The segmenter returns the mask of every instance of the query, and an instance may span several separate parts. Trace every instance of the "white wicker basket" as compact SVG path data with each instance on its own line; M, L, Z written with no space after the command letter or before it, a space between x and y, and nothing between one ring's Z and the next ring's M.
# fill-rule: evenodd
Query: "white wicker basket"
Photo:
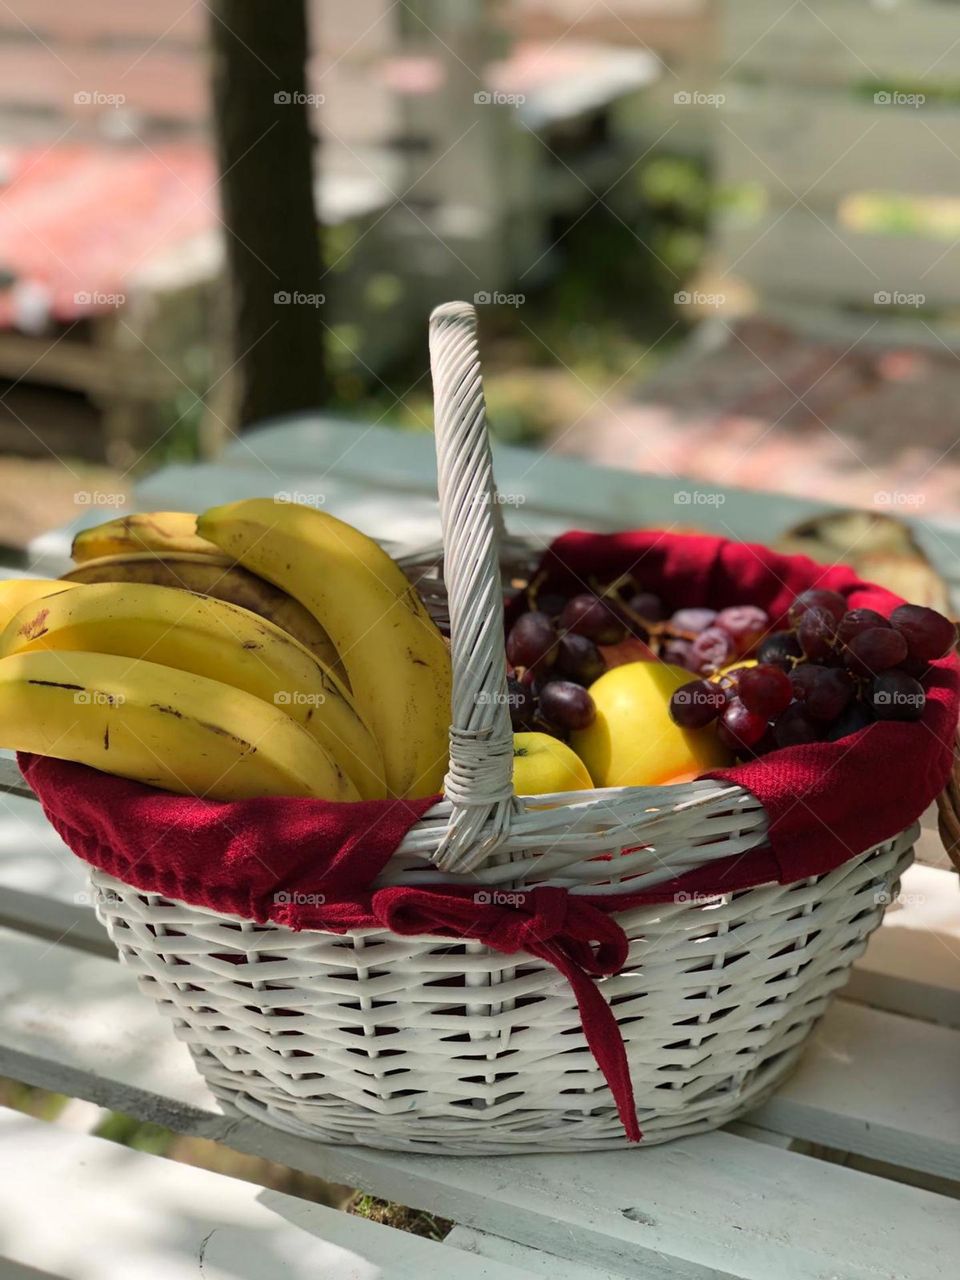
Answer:
M98 909L122 957L170 1018L224 1108L318 1140L449 1154L583 1150L618 1146L627 1141L608 1087L586 1042L573 992L556 968L524 953L507 956L475 942L366 929L342 935L257 924L145 893L100 872L92 873ZM537 797L536 809L512 795L512 733L504 694L503 607L496 511L472 307L449 303L431 317L439 481L454 677L450 766L443 800L409 831L381 882L413 884L464 881L493 896L546 884L599 895L651 887L707 862L746 852L765 841L765 812L741 789L710 782ZM794 1065L806 1037L878 924L912 855L913 830L855 856L828 874L787 885L769 884L706 901L685 898L619 913L631 946L625 969L600 983L625 1042L640 1124L647 1144L716 1127L760 1103Z

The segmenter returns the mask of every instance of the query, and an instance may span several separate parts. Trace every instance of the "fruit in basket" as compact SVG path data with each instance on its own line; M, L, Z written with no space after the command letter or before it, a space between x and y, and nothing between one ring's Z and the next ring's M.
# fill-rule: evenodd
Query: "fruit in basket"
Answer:
M276 706L309 731L351 779L362 799L378 799L386 794L379 746L359 715L348 692L331 671L293 637L254 613L229 603L177 589L137 583L117 584L84 585L23 607L0 636L0 657L37 650L84 651L141 659L223 682Z
M54 579L12 578L0 581L0 628L4 627L8 622L20 609L36 600L67 590L73 585Z
M198 518L198 532L246 568L289 593L311 612L333 641L345 668L357 708L376 736L382 752L387 791L400 797L426 795L440 790L447 765L451 686L450 656L442 636L415 589L392 559L371 539L328 513L294 503L252 498L215 508Z
M236 564L227 556L190 553L171 553L161 556L152 552L138 552L86 561L63 576L62 583L80 584L136 582L183 589L231 603L260 615L292 635L335 671L340 679L346 683L346 675L332 641L312 615L290 595Z
M181 794L228 800L265 796L310 796L341 801L359 798L348 777L308 732L277 708L229 685L153 663L97 653L37 651L0 658L0 746L78 762Z
M673 778L731 764L731 755L719 742L713 729L686 729L673 722L668 706L673 693L691 681L689 671L662 663L641 662L618 667L605 674L588 690L596 706L596 718L590 726L571 735L571 745L587 766L596 787L661 784Z
M553 736L538 732L523 732L514 734L514 790L519 796L539 795L557 792L593 789L593 782L583 762L571 748Z
M915 720L921 718L927 697L921 680L930 663L946 655L957 642L956 624L925 606L901 605L887 619L870 608L847 609L843 595L815 587L798 595L786 614L791 629L772 633L760 641L756 665L742 664L711 673L708 680L690 680L671 698L671 716L678 727L704 727L717 720L717 737L740 757L762 755L772 749L840 739L879 720ZM694 642L710 632L709 626L699 633ZM719 690L719 696L710 696L711 684Z
M196 514L181 512L153 512L133 514L116 518L78 533L72 543L71 556L77 564L105 556L149 551L162 555L185 552L198 554L219 555L219 550L196 533Z

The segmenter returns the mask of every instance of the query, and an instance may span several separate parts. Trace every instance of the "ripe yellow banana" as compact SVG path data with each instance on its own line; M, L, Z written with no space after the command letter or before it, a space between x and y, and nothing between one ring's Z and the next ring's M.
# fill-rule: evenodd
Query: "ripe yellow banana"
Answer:
M71 556L79 564L103 556L151 551L161 555L180 552L219 555L217 548L198 536L196 529L196 514L181 512L152 512L122 516L78 533L72 543Z
M382 751L388 791L400 797L424 795L440 790L447 765L451 686L450 658L443 639L410 582L387 554L371 539L327 513L296 504L254 498L214 508L198 518L198 532L249 569L286 590L310 610L331 637L346 668L356 705L377 737Z
M6 626L12 617L23 607L40 598L68 590L76 584L53 579L35 579L22 578L0 580L0 629Z
M87 560L63 576L63 583L138 582L180 588L238 605L260 615L291 634L335 672L343 683L347 683L346 674L332 641L308 610L286 593L238 565L227 556L190 553L179 553L160 556L151 552L138 552Z
M25 605L0 635L0 657L37 650L82 651L146 660L231 685L276 706L309 731L351 779L362 799L379 799L386 795L381 754L375 739L359 715L348 693L329 669L293 637L259 616L229 603L177 589L153 585L104 583L83 586Z
M153 663L109 655L78 652L36 651L0 659L0 746L74 761L178 793L223 800L270 796L310 796L340 801L358 799L352 783L308 733L277 708L231 686Z

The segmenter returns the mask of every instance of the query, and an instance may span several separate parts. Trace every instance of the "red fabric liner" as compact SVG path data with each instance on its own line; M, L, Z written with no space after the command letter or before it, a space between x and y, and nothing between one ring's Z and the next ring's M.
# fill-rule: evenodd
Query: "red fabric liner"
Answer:
M402 935L430 935L477 940L508 955L523 951L552 963L568 980L577 1001L587 1042L604 1074L630 1140L641 1138L623 1043L613 1013L593 979L618 972L625 962L629 943L614 913L639 905L672 901L677 894L720 895L770 882L787 883L822 873L909 825L945 785L950 770L960 695L960 670L953 656L933 665L924 717L914 724L877 723L838 743L789 748L764 759L706 775L742 785L758 797L770 816L770 846L726 858L641 892L602 896L541 887L499 903L471 886L374 888L374 883L408 830L440 798L343 804L300 798L268 798L228 803L176 796L65 761L22 755L19 763L54 827L78 856L125 883L203 908L294 928L340 932L378 926ZM824 569L808 560L720 539L641 532L615 535L569 534L554 543L542 562L550 588L572 589L631 571L646 588L661 593L669 606L757 603L778 621L797 592L815 584L841 591L852 603L888 613L900 600L887 591L863 583L846 567Z

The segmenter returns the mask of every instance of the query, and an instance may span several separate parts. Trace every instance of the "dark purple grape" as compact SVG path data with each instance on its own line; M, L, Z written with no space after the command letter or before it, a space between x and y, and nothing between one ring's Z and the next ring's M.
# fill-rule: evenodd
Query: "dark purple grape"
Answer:
M641 592L632 596L627 603L631 612L649 622L658 622L664 620L666 613L662 600L654 594L649 592Z
M568 634L560 637L554 670L565 678L588 687L606 671L606 665L595 643L584 635Z
M887 670L878 675L872 683L869 694L869 703L877 719L886 720L913 721L919 719L923 714L926 698L922 685L914 678L898 670Z
M726 698L724 691L715 684L706 680L694 680L676 689L670 699L669 708L671 716L675 723L685 729L702 729L715 720L725 706Z
M846 647L844 658L846 666L856 673L869 676L897 666L907 657L908 647L905 636L891 627L869 629L856 635Z
M831 617L836 624L847 611L847 603L843 596L832 590L813 588L799 594L789 608L788 619L792 626L797 627L805 614L812 609L824 609Z
M774 738L778 747L783 748L817 742L821 737L821 728L812 722L805 714L801 705L793 702L781 715L774 726Z
M830 653L835 637L836 621L831 613L817 606L811 606L804 611L797 625L797 634L801 649L806 657L815 660L826 658Z
M842 714L853 699L855 691L853 681L849 673L843 669L819 666L811 663L801 663L796 666L789 676L795 699L801 704L805 715L812 721L830 723Z
M889 625L888 621L876 611L868 608L859 608L847 612L841 619L837 629L837 635L840 642L844 644L848 643L857 635L866 630L878 627L883 628Z
M763 639L757 652L758 662L765 665L771 664L788 671L794 666L794 660L802 656L802 652L799 641L793 631L779 631L772 634Z
M557 618L564 608L567 598L561 594L552 592L537 593L536 599L539 611L543 612L552 618Z
M736 689L737 695L746 707L767 720L774 719L790 704L793 694L790 677L779 667L771 664L759 664L755 667L740 669Z
M691 657L692 641L680 638L667 640L659 652L660 659L665 663L692 670Z
M742 655L748 652L757 642L766 631L769 625L769 617L765 611L753 605L743 605L723 609L718 614L714 624L727 632L734 641L737 654Z
M859 731L874 722L870 710L861 702L857 701L852 703L830 727L827 733L827 740L833 742Z
M556 655L557 634L548 615L541 611L532 611L521 615L510 630L506 644L507 659L515 667L531 668L537 666L546 667L552 665Z
M722 714L717 732L718 738L723 745L735 752L750 748L764 737L768 728L767 718L748 709L737 697L728 702Z
M718 627L707 627L696 636L692 643L689 660L695 670L708 674L716 671L730 662L735 657L734 642L728 633Z
M933 609L922 606L906 604L895 608L890 617L890 625L903 635L907 642L910 658L931 662L943 657L955 646L957 637L955 624Z
M910 656L908 651L908 657L898 664L898 669L918 680L922 680L928 673L930 669L930 663L925 660L917 659Z
M512 726L515 731L522 731L530 728L535 717L535 702L531 688L515 677L507 677L507 703L510 714Z
M549 722L564 730L576 730L588 727L594 720L596 713L595 705L590 695L581 685L568 681L554 681L544 684L540 692L540 713Z
M691 607L678 609L670 618L670 626L678 631L692 634L696 634L711 626L718 615L713 609Z
M606 601L595 595L583 593L571 598L564 607L559 620L561 631L586 636L599 644L614 645L624 638L625 630L623 625Z

